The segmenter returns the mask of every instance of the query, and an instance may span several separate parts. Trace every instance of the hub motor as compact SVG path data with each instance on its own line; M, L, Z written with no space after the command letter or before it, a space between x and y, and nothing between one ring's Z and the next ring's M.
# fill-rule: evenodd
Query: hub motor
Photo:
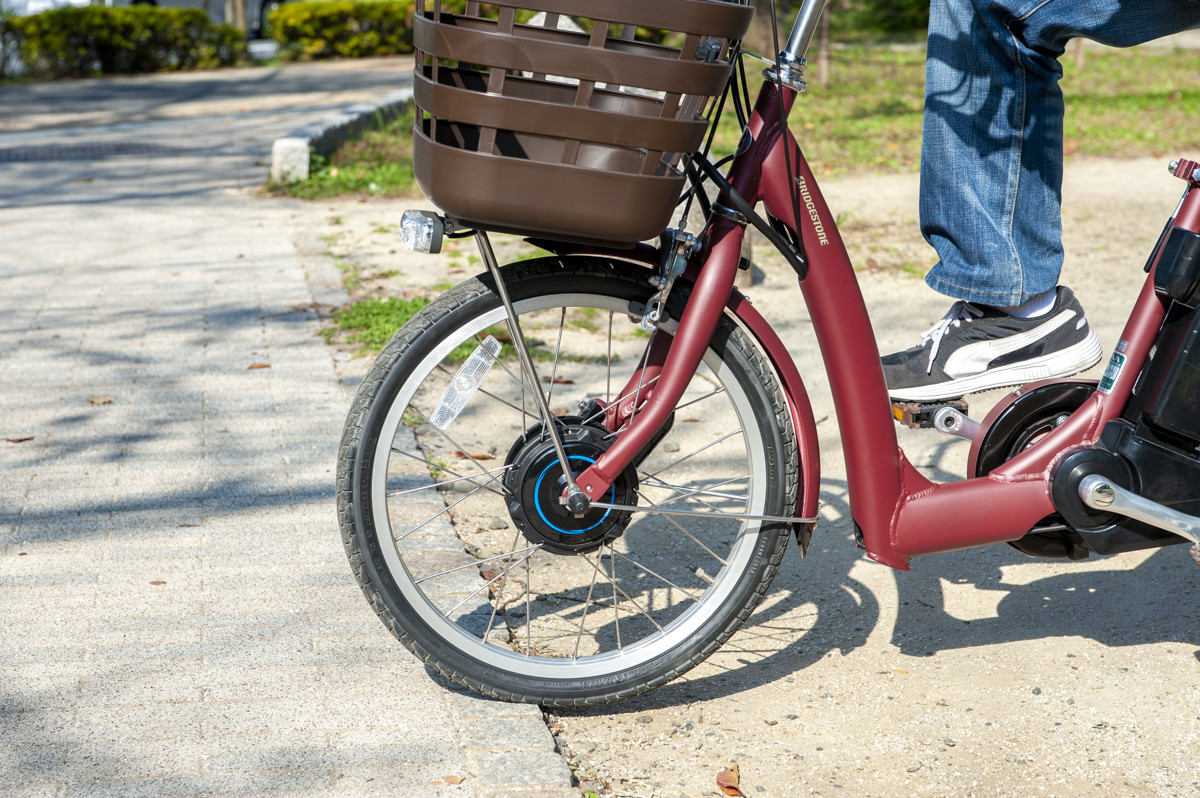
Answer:
M508 497L508 510L515 525L531 543L543 545L547 550L567 554L593 551L622 534L630 519L630 512L593 507L580 517L575 516L559 501L567 486L554 446L541 423L528 429L512 446L505 461L506 472L503 481ZM582 473L604 453L615 440L606 430L586 424L579 416L560 416L558 430L574 475ZM606 503L629 505L636 504L638 482L635 468L631 463L617 478L602 500Z

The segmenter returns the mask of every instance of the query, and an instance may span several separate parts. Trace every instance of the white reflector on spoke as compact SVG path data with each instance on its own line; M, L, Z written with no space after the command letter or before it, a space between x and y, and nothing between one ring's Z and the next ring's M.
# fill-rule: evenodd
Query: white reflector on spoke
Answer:
M501 348L500 342L493 336L488 335L481 343L460 368L446 390L431 418L431 423L440 430L446 430L460 414L483 381L496 360Z

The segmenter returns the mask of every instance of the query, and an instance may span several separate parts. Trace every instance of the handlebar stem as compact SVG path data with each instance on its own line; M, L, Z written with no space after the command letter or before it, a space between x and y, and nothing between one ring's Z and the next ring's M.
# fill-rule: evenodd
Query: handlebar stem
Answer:
M786 46L780 53L780 61L784 63L803 63L829 0L804 0L798 12Z

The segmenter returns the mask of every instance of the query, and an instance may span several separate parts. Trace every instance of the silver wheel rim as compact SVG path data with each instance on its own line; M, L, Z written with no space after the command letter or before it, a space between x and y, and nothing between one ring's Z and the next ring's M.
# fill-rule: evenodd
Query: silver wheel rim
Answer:
M587 625L589 612L597 624L604 623L597 613L610 612L616 623L616 649L580 652L580 634L576 635L573 652L567 656L560 648L543 651L544 639L535 636L538 621L529 605L540 595L532 578L526 580L524 632L512 633L506 606L502 612L495 607L508 597L496 597L488 582L489 563L508 568L509 563L485 558L478 568L450 565L454 570L438 577L439 572L408 567L426 552L414 555L403 553L403 542L416 534L402 509L395 484L389 484L389 467L400 460L413 460L412 452L397 452L393 446L404 425L405 413L421 407L409 408L414 396L439 365L459 344L504 321L503 308L497 308L458 327L412 370L385 417L374 456L371 487L373 519L389 574L410 608L449 646L487 666L531 678L548 679L613 679L638 674L638 669L653 670L662 657L695 639L700 628L720 611L741 583L740 575L757 567L751 563L758 541L760 522L713 518L735 530L733 544L714 553L714 557L699 567L703 574L696 577L706 586L697 591L694 583L684 586L640 562L622 562L622 540L632 540L635 534L652 534L655 530L682 525L669 519L654 521L650 515L635 516L624 535L605 550L617 583L616 566L628 570L640 565L671 586L659 584L646 595L674 588L699 597L681 599L676 612L664 612L665 624L629 643L621 640L622 613L650 615L652 610L637 606L638 596L606 585L604 557L592 555L588 568L593 574L591 586L580 584L577 591L588 590L587 597L574 616L582 616L581 629ZM747 479L731 487L729 482L700 496L685 497L681 502L693 507L696 500L709 507L719 502L725 512L761 512L768 495L768 476L763 458L750 455L763 452L766 447L754 419L754 407L750 397L739 388L728 366L710 348L703 359L707 377L725 387L720 396L738 422L743 461L748 469ZM624 320L631 310L624 299L596 294L563 294L540 296L514 303L523 320L536 312L557 311L563 307L584 307L607 311L611 339L612 320ZM528 551L532 544L518 534L511 524L506 533L514 537L512 564L501 578L506 580L516 567L532 575L534 559L544 557L578 560L581 555L556 555L540 550ZM425 588L436 580L461 580L471 580L460 594ZM465 451L464 463L478 475L499 462L479 462ZM597 583L610 593L611 606L594 598ZM680 545L688 546L697 536L678 531ZM463 482L461 475L451 478L449 467L442 474L444 483ZM550 367L558 380L559 360L557 353ZM498 365L494 371L518 385L514 374L504 374ZM561 642L563 624L556 620L556 643ZM478 591L463 604L458 602L471 589ZM442 489L423 489L441 500ZM684 448L679 456L685 459L698 459ZM735 495L732 501L742 506L729 507L725 495ZM485 614L490 622L481 634L480 624ZM506 623L495 624L496 614L504 614ZM398 494L405 497L422 493L418 490ZM453 518L453 508L439 514ZM557 352L561 353L561 321ZM745 491L742 503L735 489ZM513 416L521 417L514 408L508 410ZM495 506L504 507L497 496ZM728 437L717 445L727 446ZM422 521L427 529L432 519ZM474 481L488 481L482 475ZM509 641L502 640L507 629ZM513 440L521 433L513 430Z

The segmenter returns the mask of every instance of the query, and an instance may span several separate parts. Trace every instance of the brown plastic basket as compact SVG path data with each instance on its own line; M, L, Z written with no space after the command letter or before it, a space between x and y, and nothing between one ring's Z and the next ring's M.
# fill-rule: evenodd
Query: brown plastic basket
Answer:
M723 0L519 0L515 3L457 3L458 14L440 0L418 0L414 29L417 56L413 98L419 110L414 129L414 171L419 186L444 212L464 226L568 240L627 244L653 238L667 227L684 182L679 156L699 149L709 122L703 115L712 97L724 89L730 70L728 42L743 37L753 12L750 7ZM637 27L673 32L662 45L635 40ZM559 29L563 17L591 28L591 33Z

